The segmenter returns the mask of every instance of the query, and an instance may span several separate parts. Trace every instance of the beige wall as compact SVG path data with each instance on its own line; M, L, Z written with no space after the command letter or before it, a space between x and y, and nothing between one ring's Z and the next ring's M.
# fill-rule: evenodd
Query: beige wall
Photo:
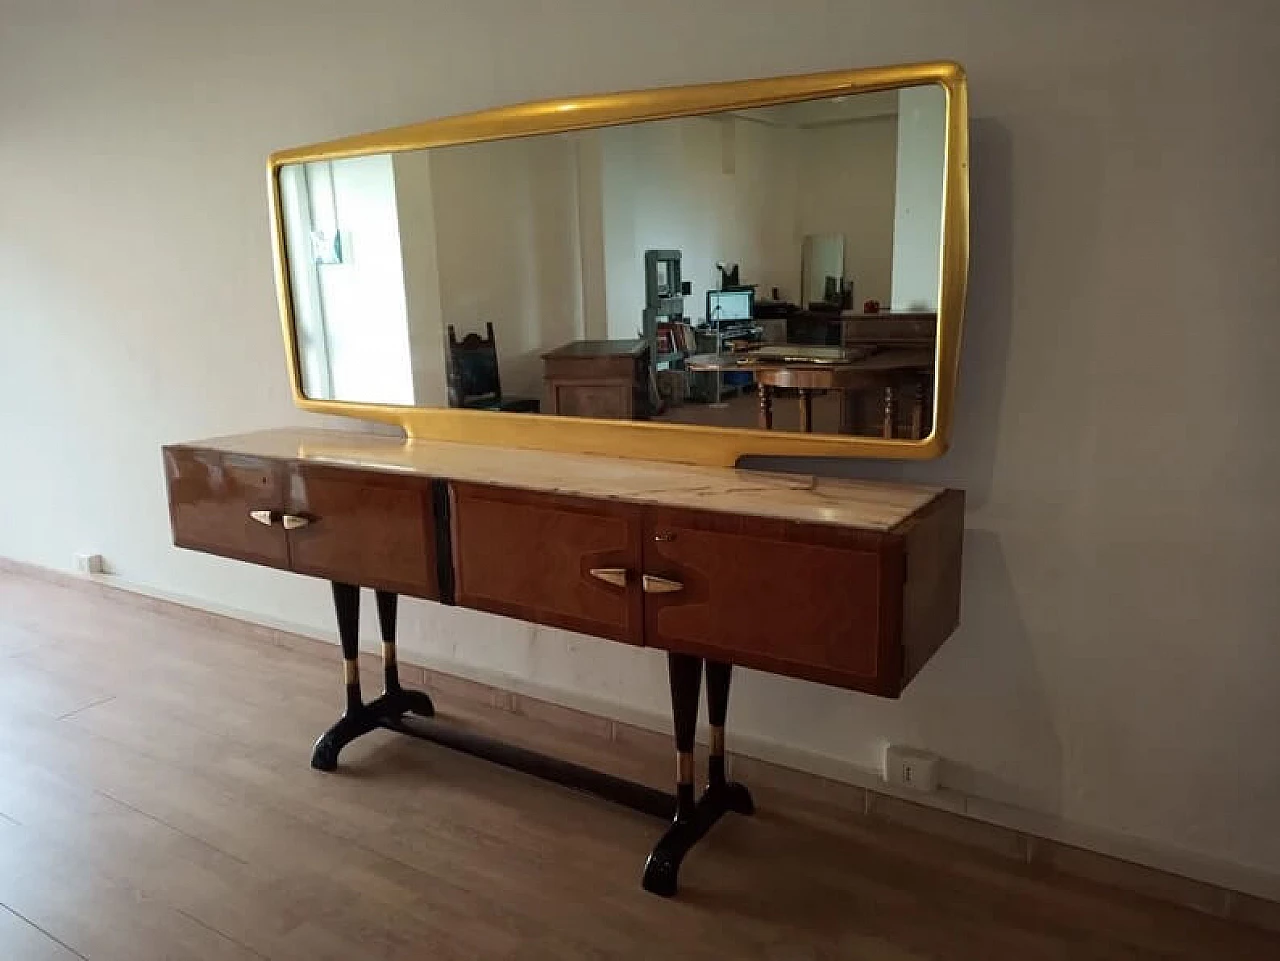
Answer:
M794 291L798 283L800 248L795 232L795 165L789 147L791 131L730 118L690 118L606 129L596 134L601 149L605 286L609 335L616 338L635 337L645 304L644 253L651 249L680 249L682 278L693 286L684 303L686 317L697 319L705 315L707 289L719 289L718 263L739 264L742 282L758 284L763 298L773 286Z
M406 306L410 363L413 381L414 404L421 406L448 406L448 392L445 344L446 335L441 303L441 280L438 269L435 207L431 179L431 151L411 151L392 156L396 196L399 239L404 273L403 278Z
M269 150L444 114L544 96L953 56L966 64L973 84L973 267L953 453L930 465L848 464L847 472L949 483L969 490L963 627L897 703L743 671L735 686L733 730L823 770L871 767L885 738L934 749L951 760L944 776L977 815L1046 820L1099 846L1132 837L1208 872L1280 871L1280 697L1280 594L1277 401L1280 106L1273 71L1280 36L1273 2L1174 0L1068 4L758 0L746 3L454 3L390 0L323 8L296 0L198 5L136 0L72 13L68 4L6 0L0 41L0 493L0 554L65 569L75 551L101 550L126 580L330 632L326 585L170 548L158 446L164 442L309 420L290 406L276 318L262 168ZM667 696L661 656L497 618L414 603L403 614L409 652L500 672L623 712L662 713Z
M887 116L797 130L799 167L798 234L836 233L845 237L844 278L853 281L855 306L871 298L889 305L894 254L895 168L898 120L893 116Z
M573 137L544 137L450 148L431 152L431 189L434 202L442 322L455 325L459 338L472 331L483 334L486 321L494 324L505 394L541 397L543 370L542 352L583 337L581 254L578 238L577 167Z
M905 89L900 93L896 153L895 204L892 228L893 239L892 294L888 302L897 310L937 310L941 264L941 215L944 199L946 124L946 95L940 87L931 85Z

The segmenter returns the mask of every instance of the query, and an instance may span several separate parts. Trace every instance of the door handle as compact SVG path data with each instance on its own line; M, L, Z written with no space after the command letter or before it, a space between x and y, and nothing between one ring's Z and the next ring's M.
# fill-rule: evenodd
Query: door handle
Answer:
M589 570L590 575L599 580L616 587L626 587L629 579L629 572L624 568L598 568Z
M642 576L642 588L645 593L654 594L662 594L678 592L684 589L684 585L680 582L666 578L646 574Z
M281 518L282 525L287 532L305 527L312 523L312 519L306 516L290 514L283 514Z
M250 510L249 516L252 520L265 526L272 526L275 520L275 512L268 510Z

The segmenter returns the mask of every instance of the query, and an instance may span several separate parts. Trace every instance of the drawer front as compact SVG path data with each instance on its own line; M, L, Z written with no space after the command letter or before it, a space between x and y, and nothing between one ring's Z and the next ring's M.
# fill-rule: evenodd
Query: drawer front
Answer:
M875 534L732 515L657 509L648 514L645 543L645 570L683 586L678 591L645 594L646 642L653 646L869 692L896 695L900 686L902 567L895 541Z
M468 484L452 484L453 547L457 602L464 606L634 644L642 643L642 602L637 580L641 550L641 511L639 507ZM591 574L592 569L615 569L627 572L626 586L613 585Z
M292 569L303 574L431 599L439 599L430 481L422 478L404 478L332 468L304 466L294 468L289 476L288 511L309 521L306 526L288 532Z
M283 476L277 464L270 460L206 451L170 447L163 449L174 543L178 546L274 567L287 567L288 551L284 531L278 524L266 525L252 520L251 511L277 511L282 503Z

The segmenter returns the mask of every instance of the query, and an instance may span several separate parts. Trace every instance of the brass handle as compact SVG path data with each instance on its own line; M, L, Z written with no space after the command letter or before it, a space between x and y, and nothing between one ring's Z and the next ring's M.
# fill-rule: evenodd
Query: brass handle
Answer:
M589 570L590 575L595 578L616 587L626 587L628 582L629 572L624 568L599 568Z
M251 510L248 515L252 520L266 526L270 526L274 523L275 517L275 513L270 510Z
M299 515L285 514L280 519L285 530L289 531L299 529L307 526L312 522L311 518Z
M671 542L675 540L675 534L668 532L661 532L655 534L653 538L655 542Z
M642 588L645 593L656 594L674 593L683 590L684 585L677 581L647 574L642 576Z

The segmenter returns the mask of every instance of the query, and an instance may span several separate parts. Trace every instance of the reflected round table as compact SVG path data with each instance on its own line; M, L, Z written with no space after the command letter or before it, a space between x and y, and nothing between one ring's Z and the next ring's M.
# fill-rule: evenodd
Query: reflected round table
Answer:
M812 432L812 399L815 392L834 390L842 392L840 434L854 433L854 420L850 401L857 392L873 390L882 391L884 399L881 433L885 439L894 439L899 390L907 386L911 392L911 437L918 440L924 435L926 385L936 362L932 349L889 349L858 360L836 362L751 360L749 354L704 354L691 356L686 363L688 370L709 372L746 371L752 373L756 381L759 400L759 427L772 430L774 393L777 388L795 389L798 395L801 432Z

